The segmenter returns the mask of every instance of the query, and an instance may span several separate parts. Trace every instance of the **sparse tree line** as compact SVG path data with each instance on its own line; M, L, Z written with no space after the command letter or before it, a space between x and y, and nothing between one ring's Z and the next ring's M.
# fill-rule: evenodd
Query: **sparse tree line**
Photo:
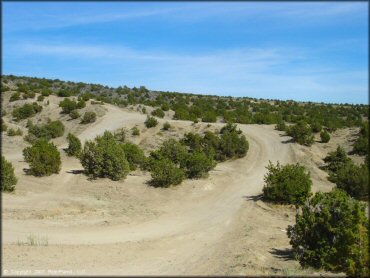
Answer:
M150 182L153 186L166 187L179 184L186 178L204 178L210 170L214 168L217 162L245 156L249 147L248 142L235 125L229 124L223 127L219 133L206 132L203 136L189 132L180 142L173 139L166 140L159 149L151 152L149 157L145 156L143 150L138 146L125 140L125 131L120 130L114 133L106 131L103 135L97 137L93 140L85 142L84 147L76 136L70 133L67 137L68 142L67 155L77 157L84 168L86 174L92 178L109 178L113 180L120 180L125 178L129 172L140 168L151 172L152 178ZM64 125L59 121L49 121L43 125L34 125L30 120L28 124L29 134L25 137L32 145L23 150L24 160L29 163L30 168L28 172L36 176L46 176L60 172L61 165L61 159L59 151L53 143L49 142L50 139L64 135Z
M284 129L283 123L296 124L304 122L308 125L313 133L318 133L324 128L329 134L339 128L363 125L362 117L368 117L369 113L368 105L331 104L315 103L300 103L292 101L267 100L248 98L238 98L185 94L173 92L152 92L142 86L138 88L119 87L115 88L94 84L78 83L36 78L9 76L3 76L4 82L16 84L18 92L13 94L36 92L46 96L52 94L62 97L77 96L85 101L92 98L98 101L123 106L140 104L155 107L151 116L164 117L164 111L174 110L174 119L183 120L210 122L216 122L218 118L226 122L246 124L275 124L280 125L279 129ZM306 146L312 143L309 134L305 134L304 138L297 138L297 142L303 142ZM324 143L328 138L326 132L321 139ZM13 99L21 98L18 96Z

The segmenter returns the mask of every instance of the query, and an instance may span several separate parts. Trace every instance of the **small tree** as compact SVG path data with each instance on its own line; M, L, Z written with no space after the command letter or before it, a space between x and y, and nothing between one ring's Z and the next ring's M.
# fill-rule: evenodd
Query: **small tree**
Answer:
M306 172L305 167L298 164L288 164L282 167L278 161L276 166L269 162L269 164L266 168L268 169L268 173L264 177L265 184L263 188L264 199L275 202L282 203L299 205L304 203L305 201L310 195L312 183L309 172Z
M144 122L146 127L149 128L151 128L157 126L158 122L154 117L147 116L147 118L145 122Z
M284 131L286 131L287 127L284 121L281 121L277 123L275 127L275 130Z
M165 114L161 108L158 108L154 110L151 112L152 115L157 117L162 118L166 115Z
M169 130L171 127L171 125L167 122L166 121L163 125L163 130Z
M101 177L105 177L109 178L113 180L119 180L125 178L129 171L129 164L125 156L123 144L117 141L114 136L111 132L105 131L105 133L101 136L96 137L94 141L88 141L85 143L84 148L80 156L81 163L85 170L86 174L94 178Z
M80 113L76 110L74 110L69 113L69 114L71 118L72 119L76 119L80 117Z
M30 147L25 148L23 151L24 158L26 162L30 163L30 173L36 176L48 176L54 173L59 173L61 166L61 160L59 151L53 143L48 143L46 140L42 139L37 141Z
M182 166L187 158L187 156L188 152L185 146L184 146L179 142L174 139L169 139L165 141L164 141L162 145L158 151L160 156L160 157L164 157L169 159L176 164L181 164Z
M201 178L206 176L210 170L214 168L216 165L215 161L210 157L209 157L203 152L197 152L188 156L186 160L186 168L187 176L190 178Z
M151 167L151 177L152 175L151 185L158 187L168 187L171 185L176 185L180 184L185 177L185 174L183 170L177 167L175 163L174 163L170 160L166 158L165 158L157 160L153 160Z
M12 164L6 160L4 156L2 156L1 167L1 190L11 192L15 190L15 186L17 183L17 179L14 173L14 168Z
M287 232L294 253L302 266L311 266L332 271L343 271L350 276L362 276L367 277L369 274L368 231L369 223L365 213L365 207L357 201L351 198L343 191L337 189L327 193L323 193L319 192L302 207L301 213L296 215L296 222L294 226L289 226Z
M81 142L78 137L70 133L69 133L67 137L68 142L69 144L67 150L66 148L66 153L70 156L74 156L78 157L80 155L82 147Z
M337 187L347 192L351 196L355 198L360 199L366 200L368 196L369 190L369 171L367 165L365 164L358 166L351 162L350 161L337 170L335 180Z
M81 123L84 124L92 123L96 121L96 113L94 112L85 112L82 118Z
M329 171L333 179L334 177L335 179L336 173L341 167L342 167L349 162L350 162L350 157L349 159L345 151L342 147L338 146L337 147L336 151L330 152L329 153L324 159L324 161L326 164L325 168Z
M287 135L292 137L294 141L302 145L310 146L312 145L314 141L314 136L313 138L311 127L306 123L301 121L293 126L289 127L287 130Z
M326 143L330 141L330 134L325 130L321 132L320 135L321 141L322 143Z
M137 127L133 127L132 130L132 135L135 136L136 136L140 135L140 131Z
M137 170L135 169L139 166L142 166L145 160L145 156L143 150L141 149L136 145L132 143L125 143L123 146L126 157L130 167L130 170Z

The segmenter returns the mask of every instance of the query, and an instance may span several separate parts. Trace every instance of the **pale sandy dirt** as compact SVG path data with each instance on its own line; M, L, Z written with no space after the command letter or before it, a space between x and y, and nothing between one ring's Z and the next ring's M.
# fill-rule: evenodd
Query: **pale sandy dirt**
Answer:
M274 130L272 126L238 125L249 140L250 148L246 157L218 164L206 179L185 181L177 187L166 189L154 188L147 185L151 174L140 171L132 172L124 181L114 182L107 179L89 180L82 174L78 173L82 168L78 160L66 156L62 150L66 145L65 136L54 141L62 153L62 171L57 175L40 178L25 175L23 171L28 165L23 161L22 150L27 144L19 137L3 137L3 155L13 163L18 180L16 193L2 195L2 215L3 269L9 274L59 274L51 271L66 270L64 274L149 275L217 275L244 274L248 275L275 274L311 274L315 272L300 269L297 262L289 258L289 240L286 235L287 226L294 223L294 208L266 204L259 200L263 185L263 179L268 161L285 163L302 162L310 169L315 190L329 191L334 185L326 180L326 173L318 168L324 153L335 148L336 139L326 144L316 144L309 148L286 142L289 138ZM179 138L186 132L219 129L223 124L194 124L190 122L161 119L157 127L150 129L144 127L145 114L107 105L88 105L85 110L95 109L100 115L95 123L85 126L69 120L67 130L72 130L82 141L91 139L107 130L128 129L128 139L145 148L147 153L169 137ZM45 115L59 119L60 108L56 107L60 99L50 97L50 105L38 116L41 120ZM47 238L47 246L30 246L26 244L28 235L33 235L37 238ZM131 136L129 130L135 125L142 131L140 136ZM171 131L161 131L164 121L169 121L173 127ZM338 134L338 143L347 135Z

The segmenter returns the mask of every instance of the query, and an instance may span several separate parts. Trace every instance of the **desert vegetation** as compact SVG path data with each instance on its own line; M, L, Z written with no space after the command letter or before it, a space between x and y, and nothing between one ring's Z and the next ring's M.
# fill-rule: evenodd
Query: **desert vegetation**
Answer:
M1 191L11 192L15 190L15 184L16 186L18 180L17 179L14 173L14 169L13 164L6 160L4 156L2 156L1 167Z

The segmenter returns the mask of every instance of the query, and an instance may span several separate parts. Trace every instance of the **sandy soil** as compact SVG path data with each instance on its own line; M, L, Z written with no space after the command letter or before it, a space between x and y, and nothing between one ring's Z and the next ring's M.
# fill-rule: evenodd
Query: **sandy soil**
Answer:
M351 130L333 135L333 140L326 144L316 144L311 147L304 147L288 142L289 138L274 130L273 126L251 125L238 125L249 140L250 148L246 157L218 164L206 179L185 181L179 186L167 189L153 188L147 185L151 174L140 171L133 172L124 181L114 182L107 179L90 180L78 171L82 169L78 160L66 156L62 150L66 145L65 136L54 141L62 153L62 171L57 175L40 178L25 175L23 169L28 167L22 157L22 150L27 144L19 137L3 136L3 155L14 164L16 174L19 179L16 192L12 194L2 194L2 213L3 273L13 275L77 275L81 274L130 275L229 275L233 274L256 275L274 275L320 274L310 270L302 270L297 262L291 258L286 230L287 226L294 223L295 209L288 207L265 204L260 200L263 184L263 179L268 161L286 163L299 162L305 164L310 170L315 190L329 191L334 185L326 180L326 173L318 168L327 152L335 149L337 143L342 143L357 131ZM140 127L141 135L135 137L128 134L128 139L140 145L148 152L168 137L180 137L186 132L221 128L221 123L212 124L209 128L206 124L171 120L166 116L156 128L148 129L142 125L147 115L128 109L123 109L107 104L102 106L89 104L84 110L96 109L99 115L97 122L86 126L78 124L78 121L67 121L67 129L75 132L82 141L91 139L107 130L125 129L129 131L134 126ZM60 117L57 98L50 97L50 104L38 117L42 120L47 115L53 119ZM172 126L172 131L161 131L161 125L168 120ZM29 246L30 239L34 239L34 244Z

